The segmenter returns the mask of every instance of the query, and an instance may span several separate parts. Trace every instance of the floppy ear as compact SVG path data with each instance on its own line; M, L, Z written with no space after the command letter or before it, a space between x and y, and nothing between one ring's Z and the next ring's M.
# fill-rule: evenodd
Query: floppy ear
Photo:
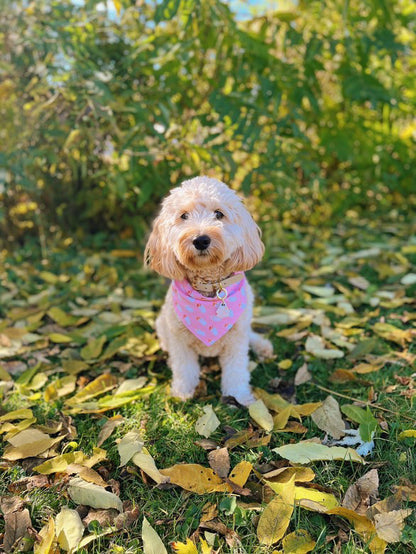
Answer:
M153 228L145 248L144 257L144 264L163 276L173 280L182 280L185 276L184 270L177 260L175 255L166 235L166 225L164 225L164 218L161 213L154 221Z
M230 257L230 265L229 269L233 271L246 271L254 267L263 257L265 247L261 239L261 231L249 213L241 203L238 215L238 225L239 223L243 235L242 240L242 245L236 249Z

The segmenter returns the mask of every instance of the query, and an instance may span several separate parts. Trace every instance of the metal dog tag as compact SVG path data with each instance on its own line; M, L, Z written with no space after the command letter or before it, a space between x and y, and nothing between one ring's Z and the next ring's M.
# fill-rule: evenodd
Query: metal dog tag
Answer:
M229 309L225 303L223 301L217 308L216 312L216 316L221 319L228 317L230 313Z

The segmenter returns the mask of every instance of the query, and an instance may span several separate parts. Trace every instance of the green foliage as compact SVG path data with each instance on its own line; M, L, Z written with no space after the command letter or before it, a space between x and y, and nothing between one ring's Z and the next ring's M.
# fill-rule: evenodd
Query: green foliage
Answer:
M306 220L316 223L359 214L367 210L388 210L392 206L407 208L414 200L415 159L416 57L416 10L412 1L370 2L332 0L301 2L240 22L227 3L216 0L166 0L155 2L125 0L107 4L97 1L46 0L6 2L1 0L0 35L2 43L0 97L0 167L0 229L11 238L30 230L55 230L57 224L71 231L114 231L141 239L162 195L183 178L207 172L254 196L262 219Z

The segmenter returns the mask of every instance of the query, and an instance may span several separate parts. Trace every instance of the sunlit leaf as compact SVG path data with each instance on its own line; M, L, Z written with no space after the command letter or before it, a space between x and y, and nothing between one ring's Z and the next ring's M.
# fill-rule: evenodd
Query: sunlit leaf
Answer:
M167 551L162 542L159 536L144 516L142 527L143 551L144 554L167 554Z
M277 495L265 508L262 513L259 520L257 530L257 536L261 544L265 544L270 546L280 540L285 534L290 522L294 507L295 486L294 481L294 476L290 481L285 484L281 494Z
M257 401L249 405L249 413L253 420L262 428L269 432L272 430L274 425L273 418L262 399L258 399Z
M207 438L217 429L220 424L220 422L213 410L211 404L203 407L204 414L198 419L195 425L195 430L201 435Z
M283 553L286 554L306 554L314 549L316 543L307 531L302 529L298 529L295 531L285 536L282 541Z
M73 552L79 544L84 532L84 527L77 511L63 507L57 515L55 524L56 534L58 541L60 547L67 552Z
M326 460L339 460L354 461L363 463L363 459L358 455L356 451L351 448L336 447L330 447L312 442L305 441L295 444L289 444L274 449L272 450L282 457L294 463L308 464L313 461Z
M76 477L69 480L68 493L75 504L80 504L90 506L94 508L101 508L105 509L112 508L116 509L121 513L123 510L122 503L119 497L103 488L92 483L89 483L78 477Z

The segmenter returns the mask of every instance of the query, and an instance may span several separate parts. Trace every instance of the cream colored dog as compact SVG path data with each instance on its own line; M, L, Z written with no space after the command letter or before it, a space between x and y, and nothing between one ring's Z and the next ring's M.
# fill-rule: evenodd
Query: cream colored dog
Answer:
M242 272L249 270L261 260L264 250L259 229L235 192L218 180L206 177L198 177L184 182L182 186L172 190L163 202L160 214L156 219L145 250L145 263L158 273L173 280L167 294L166 299L156 323L156 329L162 348L169 353L169 365L173 373L171 394L184 400L192 397L198 384L200 371L198 355L206 357L218 356L222 371L222 395L235 397L240 404L248 405L254 401L250 386L249 359L249 345L261 359L274 355L271 343L251 330L253 293Z

